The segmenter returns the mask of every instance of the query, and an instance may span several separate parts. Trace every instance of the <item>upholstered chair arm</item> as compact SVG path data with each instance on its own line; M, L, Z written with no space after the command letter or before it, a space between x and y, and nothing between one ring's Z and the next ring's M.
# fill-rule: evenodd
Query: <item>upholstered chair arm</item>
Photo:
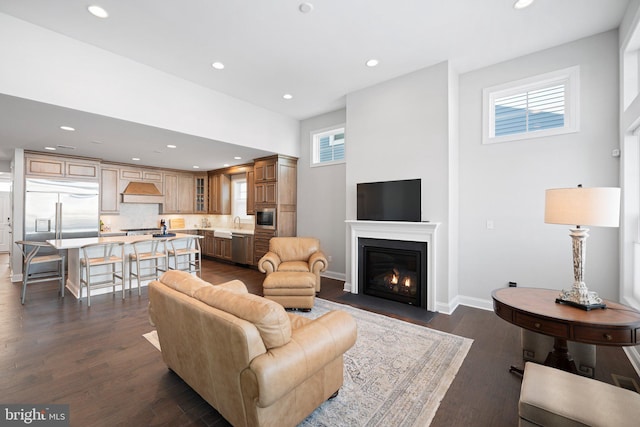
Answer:
M332 311L294 331L291 341L285 345L270 350L252 360L248 369L242 373L243 389L256 391L257 395L251 397L257 400L258 407L268 407L331 362L342 355L355 344L357 334L356 323L352 316L343 311Z
M328 262L326 257L324 253L320 250L313 253L309 258L309 267L310 271L317 274L326 270L328 266Z
M268 252L258 261L258 267L260 272L269 274L270 273L277 271L279 265L280 265L281 261L279 257L276 253L272 252Z

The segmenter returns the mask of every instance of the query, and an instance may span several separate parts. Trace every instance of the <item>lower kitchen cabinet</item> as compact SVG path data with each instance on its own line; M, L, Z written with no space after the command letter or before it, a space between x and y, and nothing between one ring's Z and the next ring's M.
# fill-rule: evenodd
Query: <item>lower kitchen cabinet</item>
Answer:
M232 261L232 240L227 238L214 237L214 257L222 259Z
M204 237L202 240L202 254L206 256L214 257L215 256L214 245L214 232L212 231L207 231L204 233Z

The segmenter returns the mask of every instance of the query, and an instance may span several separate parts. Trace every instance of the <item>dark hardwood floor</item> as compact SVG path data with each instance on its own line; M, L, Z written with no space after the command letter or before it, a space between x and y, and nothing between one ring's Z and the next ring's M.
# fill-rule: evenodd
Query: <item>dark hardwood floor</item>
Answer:
M0 255L0 403L53 403L70 405L70 422L72 426L144 426L159 425L182 426L228 426L224 419L164 365L159 352L141 336L152 329L148 321L146 287L139 298L135 292L122 301L119 294L93 297L91 307L69 295L63 300L57 297L55 283L34 284L28 291L26 304L22 306L19 301L20 285L9 281L8 255ZM451 315L438 314L424 326L474 339L473 345L437 412L431 426L513 426L517 424L517 405L521 379L507 371L511 364L521 364L518 328L498 318L493 312L461 306ZM253 270L207 260L203 262L203 278L215 285L234 278L244 281L252 292L260 294L263 274ZM611 374L622 375L640 381L622 350L618 348L598 347L596 378L613 384ZM324 278L320 297L336 301L343 293L343 282ZM418 324L425 323L409 318L403 318Z

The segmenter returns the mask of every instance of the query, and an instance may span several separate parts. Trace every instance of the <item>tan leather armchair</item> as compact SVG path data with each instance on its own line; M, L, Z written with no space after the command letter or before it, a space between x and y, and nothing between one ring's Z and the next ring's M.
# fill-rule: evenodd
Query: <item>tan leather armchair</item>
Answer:
M276 271L283 272L310 272L315 274L316 278L316 284L315 289L318 293L321 288L321 280L320 273L325 271L328 266L328 262L324 254L320 248L320 243L319 239L310 237L273 237L269 243L269 251L262 257L258 263L258 267L260 271L268 275Z
M288 312L278 303L249 293L243 283L237 280L214 286L184 271L170 271L149 284L149 316L157 330L163 361L233 426L251 427L268 426L296 426L342 387L344 366L343 354L354 345L357 333L355 320L347 313L339 310L329 312L313 320Z

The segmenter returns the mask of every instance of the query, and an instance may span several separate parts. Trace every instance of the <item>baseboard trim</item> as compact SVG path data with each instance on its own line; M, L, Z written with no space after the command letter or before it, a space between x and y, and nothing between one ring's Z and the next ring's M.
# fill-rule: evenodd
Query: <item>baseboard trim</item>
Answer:
M343 273L336 272L328 270L322 273L321 272L321 277L325 277L331 279L343 281L347 280L346 279L346 275Z

